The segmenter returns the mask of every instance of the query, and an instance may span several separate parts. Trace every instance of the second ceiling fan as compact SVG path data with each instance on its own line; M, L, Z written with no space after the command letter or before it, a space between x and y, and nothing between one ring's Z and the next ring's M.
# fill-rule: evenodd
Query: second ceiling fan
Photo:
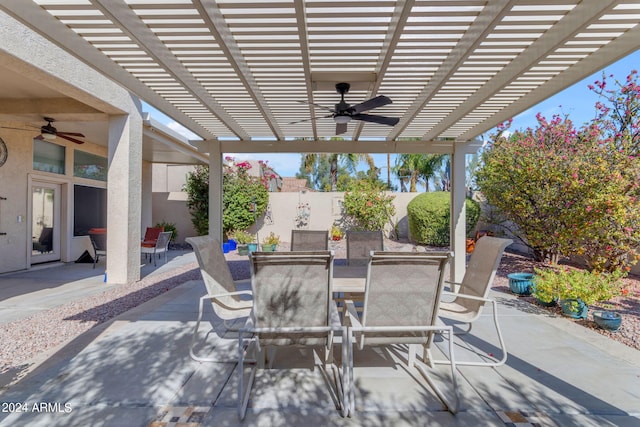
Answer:
M336 135L344 134L347 130L347 125L351 120L355 120L386 125L390 126L394 126L399 122L399 118L373 115L369 114L363 114L363 112L387 105L392 103L392 100L386 96L380 95L358 104L350 105L345 101L344 96L350 90L350 83L336 83L336 90L341 96L340 102L336 104L334 108L330 108L316 104L312 105L328 110L331 114L317 118L333 118L336 125ZM297 121L292 123L298 123L316 119L316 118Z
M62 132L58 131L52 124L55 120L54 118L44 117L44 119L48 124L41 126L41 135L36 138L39 139L55 139L55 137L59 137L70 141L78 144L82 144L85 142L74 137L84 137L83 133L69 132Z
M32 132L39 128L40 131L40 135L36 136L35 139L44 140L54 140L58 137L68 140L77 144L82 144L85 142L75 137L85 138L85 134L74 132L62 132L57 130L52 124L55 120L55 119L47 117L42 118L48 123L39 127L28 124L26 125L34 128L30 129L4 126L0 126L2 128Z

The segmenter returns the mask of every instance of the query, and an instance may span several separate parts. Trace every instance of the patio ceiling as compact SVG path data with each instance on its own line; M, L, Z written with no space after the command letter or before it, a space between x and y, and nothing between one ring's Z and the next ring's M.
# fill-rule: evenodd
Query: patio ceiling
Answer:
M2 0L0 8L129 89L144 100L205 139L222 139L228 151L261 149L260 140L323 139L334 137L336 126L331 118L311 119L326 114L340 100L334 85L340 81L352 84L345 100L352 105L381 94L390 97L394 102L368 113L400 118L396 127L352 121L343 137L359 141L386 139L385 150L393 146L448 144L470 140L640 47L640 1L570 0L516 0L402 1L286 0L273 2L241 0ZM292 144L281 144L282 152Z

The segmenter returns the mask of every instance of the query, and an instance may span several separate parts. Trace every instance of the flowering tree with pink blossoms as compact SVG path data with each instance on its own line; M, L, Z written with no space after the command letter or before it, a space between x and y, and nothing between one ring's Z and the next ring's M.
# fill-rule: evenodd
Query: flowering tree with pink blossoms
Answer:
M550 121L538 114L538 126L534 129L518 130L507 136L503 133L509 126L502 126L483 155L483 165L477 175L477 182L488 201L503 215L501 225L512 229L540 260L556 260L558 255L583 257L591 271L627 270L637 259L635 252L640 246L640 98L640 91L635 70L623 84L615 80L614 88L609 89L607 76L590 88L600 95L601 101L596 104L597 115L591 122L577 130L568 117L554 116Z

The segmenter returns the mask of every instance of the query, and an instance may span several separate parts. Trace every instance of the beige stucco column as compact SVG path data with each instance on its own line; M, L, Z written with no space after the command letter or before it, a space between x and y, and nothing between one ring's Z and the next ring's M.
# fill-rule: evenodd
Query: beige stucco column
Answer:
M217 239L222 242L223 238L222 215L222 194L223 162L220 143L218 140L210 140L209 142L209 235Z
M454 145L454 150L451 156L451 177L452 181L451 189L450 225L451 227L450 233L451 237L451 249L454 253L454 258L450 270L450 280L455 283L459 283L462 279L464 275L466 267L466 213L465 209L466 191L466 167L465 163L467 144L462 142L456 142Z
M153 191L152 187L153 171L152 163L143 160L141 174L142 172L141 193L141 213L140 230L143 236L146 229L146 227L153 227L152 202Z
M108 159L109 163L107 194L107 228L108 232L107 245L106 269L108 282L121 284L134 282L140 279L140 245L142 158L142 118L139 111L124 115L113 115L109 117Z

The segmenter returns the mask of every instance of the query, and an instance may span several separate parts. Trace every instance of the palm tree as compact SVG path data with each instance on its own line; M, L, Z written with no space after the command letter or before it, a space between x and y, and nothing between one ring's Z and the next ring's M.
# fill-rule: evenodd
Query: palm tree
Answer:
M402 191L406 191L406 184L409 180L409 192L417 192L417 184L424 184L428 191L428 182L435 174L437 170L442 164L445 157L444 155L418 154L401 154L396 159L396 164L394 168L394 172L400 181Z
M330 165L330 173L331 191L337 191L337 179L339 162L342 162L349 172L354 173L357 165L361 161L365 161L371 170L376 167L373 158L368 154L343 153L339 154L335 153L329 154L310 153L303 155L303 165L305 170L311 172L319 158L326 158Z

